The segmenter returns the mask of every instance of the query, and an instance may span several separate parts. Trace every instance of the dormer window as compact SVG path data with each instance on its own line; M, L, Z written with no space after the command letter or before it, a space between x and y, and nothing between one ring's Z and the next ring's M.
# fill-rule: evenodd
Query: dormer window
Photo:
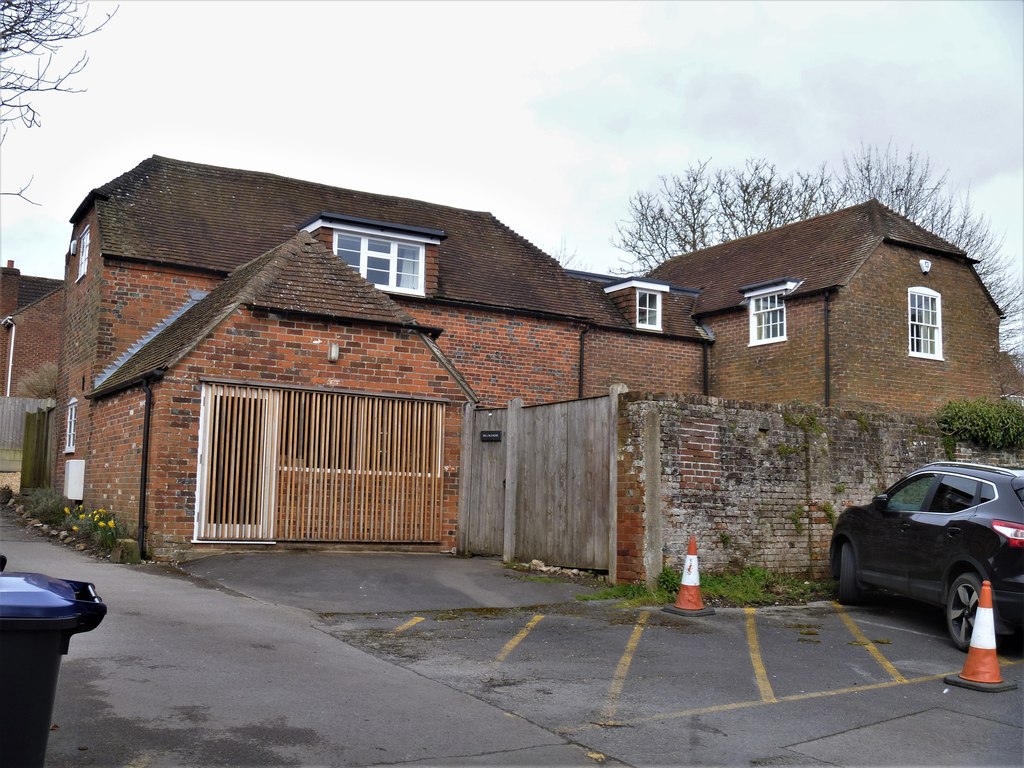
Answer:
M633 280L612 284L603 289L608 294L627 319L631 314L636 330L662 331L663 302L662 296L670 291L669 284L651 280Z
M302 228L311 232L324 229L332 230L334 253L355 269L367 280L384 291L425 296L426 246L439 244L445 236L444 231L402 225L323 212Z
M754 285L741 288L749 307L749 346L779 342L787 340L787 331L785 297L799 286L802 281L790 280L784 280Z

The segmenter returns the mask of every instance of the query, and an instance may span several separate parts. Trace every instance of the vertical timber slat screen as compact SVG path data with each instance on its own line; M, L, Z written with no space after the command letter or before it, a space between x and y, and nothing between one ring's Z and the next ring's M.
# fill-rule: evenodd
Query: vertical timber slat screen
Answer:
M203 539L238 540L325 541L363 543L431 543L440 541L444 407L442 403L335 393L208 384L204 388L204 456L201 487L199 537Z

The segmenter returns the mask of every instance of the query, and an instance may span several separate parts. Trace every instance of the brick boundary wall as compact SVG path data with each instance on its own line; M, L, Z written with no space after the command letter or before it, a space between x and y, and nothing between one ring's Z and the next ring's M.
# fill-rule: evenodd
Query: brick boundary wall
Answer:
M704 572L725 572L755 565L774 572L821 577L828 575L828 548L835 519L846 506L865 503L905 473L925 463L948 459L934 420L876 413L841 411L806 405L766 405L704 397L623 393L618 401L616 582L653 582L662 566L681 568L691 534L697 537L700 567ZM956 460L1024 467L1024 451L988 452L958 444Z

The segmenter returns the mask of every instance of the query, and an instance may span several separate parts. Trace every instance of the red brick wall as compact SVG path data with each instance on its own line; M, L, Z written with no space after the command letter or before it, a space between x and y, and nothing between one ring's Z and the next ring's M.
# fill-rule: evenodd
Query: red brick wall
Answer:
M822 402L824 398L824 368L822 324L822 297L786 301L787 340L754 346L749 345L749 317L746 310L708 317L703 323L713 331L715 339L711 352L710 394L716 397L757 402Z
M20 396L19 385L22 379L38 370L46 363L58 364L60 348L61 326L60 320L63 309L64 299L64 290L58 290L30 305L26 310L15 315L16 331L11 379L11 395ZM8 352L4 349L4 367L6 371L7 358Z
M514 397L521 397L526 405L574 399L578 392L578 357L580 326L570 322L540 319L516 313L439 306L394 296L421 324L445 329L436 342L472 387L482 406L503 406Z
M156 557L173 558L189 547L193 538L201 388L201 378L260 384L357 391L378 395L399 395L450 400L445 412L444 473L440 549L454 548L458 501L458 454L460 442L461 406L466 397L417 336L369 326L351 326L287 319L239 310L154 386L147 505L150 552ZM106 507L133 525L138 513L139 467L144 393L140 387L93 403L91 450L86 465L86 507ZM341 359L334 364L327 360L327 344L332 341L342 344Z
M625 384L633 391L687 393L701 393L703 389L703 344L667 337L657 333L626 333L594 329L584 336L585 356L584 397L606 395L610 386L619 383Z
M187 304L190 290L210 291L220 280L216 277L167 268L136 264L101 258L100 249L101 238L94 211L73 228L76 241L87 223L91 225L90 251L87 274L78 280L78 255L67 257L65 272L65 301L61 366L57 397L58 455L55 486L63 489L63 463L65 458L83 458L94 454L88 430L79 430L75 453L64 456L63 449L66 432L66 408L71 398L77 398L79 425L88 423L91 403L84 399L84 393L90 391L98 376L136 342L155 328L156 324Z
M832 293L830 301L831 400L834 407L926 415L953 398L998 397L1000 393L998 350L999 317L968 266L958 259L934 256L884 243L846 286ZM703 319L717 337L712 349L711 394L717 397L755 402L799 402L825 403L824 296L786 301L787 341L750 347L748 314L744 310ZM908 355L907 290L920 285L941 293L944 361L913 358ZM928 275L922 275L918 260L927 257L933 265Z
M73 240L77 241L85 227L90 226L90 248L87 274L78 279L78 255L67 254L65 264L64 310L62 320L61 353L59 368L57 405L55 413L57 461L54 476L54 486L63 491L64 459L84 458L90 454L89 436L87 431L79 431L75 453L64 454L68 402L76 397L80 424L88 420L90 405L83 395L90 390L93 378L97 335L102 322L100 317L102 275L99 254L101 248L94 210L73 227Z
M845 408L928 414L952 398L999 397L998 315L968 266L960 260L931 255L892 245L883 245L837 298L832 311L833 378L836 403ZM943 360L920 359L908 355L908 288L922 286L941 293ZM922 274L918 261L925 257L933 263L928 274Z

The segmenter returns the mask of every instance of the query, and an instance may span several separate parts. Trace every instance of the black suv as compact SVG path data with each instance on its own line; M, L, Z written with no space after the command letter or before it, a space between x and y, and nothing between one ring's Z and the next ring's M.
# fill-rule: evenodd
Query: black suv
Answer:
M832 577L839 579L839 602L852 605L862 601L866 586L877 587L944 607L949 633L958 649L968 649L982 580L992 583L996 633L1009 634L1024 626L1024 470L955 462L930 463L906 476L866 506L847 508L837 520L830 547Z

